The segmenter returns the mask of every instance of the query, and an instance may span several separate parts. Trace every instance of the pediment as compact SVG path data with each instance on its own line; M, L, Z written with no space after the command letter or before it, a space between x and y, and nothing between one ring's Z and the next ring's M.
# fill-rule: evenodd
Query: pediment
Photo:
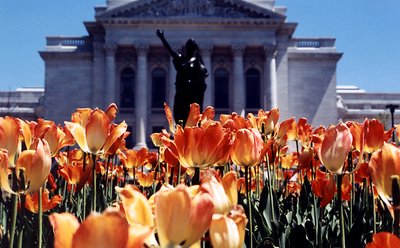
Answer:
M264 8L246 1L240 0L139 0L105 11L96 18L163 18L216 18L252 18L265 19L284 20L285 16L281 14L277 13L270 9Z

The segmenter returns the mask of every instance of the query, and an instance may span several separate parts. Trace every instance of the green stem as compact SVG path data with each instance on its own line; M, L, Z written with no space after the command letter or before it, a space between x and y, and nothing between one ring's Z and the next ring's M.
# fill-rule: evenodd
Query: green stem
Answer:
M43 195L43 188L40 188L38 194L39 192L38 207L38 247L41 248L42 246L42 241L43 223L43 207L42 203Z
M9 247L12 248L14 247L15 235L16 229L16 225L18 210L18 195L16 194L12 194L12 214L11 223L10 238ZM12 188L14 192L17 192L18 188L17 179L17 175L15 169L16 168L12 169L12 177L13 179Z
M96 170L96 155L94 154L92 154L93 168L92 172L93 180L93 184L92 201L92 211L96 211L96 207L97 191L97 186L96 177L97 179Z
M9 247L12 248L14 247L15 234L16 228L17 213L18 199L18 195L14 194L12 196L12 204L13 209L12 214L11 228L10 239Z
M23 226L20 232L19 231L18 242L17 247L20 248L24 247L23 246L23 240L24 228Z
M342 174L338 174L337 177L337 183L338 201L340 218L341 240L341 247L344 248L346 247L345 236L345 228L344 217L342 199L342 191L341 189L343 176Z
M250 248L253 248L253 231L252 214L252 204L250 195L249 184L249 180L248 182L249 176L249 169L246 165L245 170L245 183L247 199L248 203L249 213L249 225L250 243Z

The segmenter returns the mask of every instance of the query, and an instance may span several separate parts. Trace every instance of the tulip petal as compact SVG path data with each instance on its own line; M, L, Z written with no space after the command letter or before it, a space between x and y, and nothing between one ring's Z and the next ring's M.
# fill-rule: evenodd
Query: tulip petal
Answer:
M108 118L105 113L101 110L95 109L91 114L86 126L85 127L87 145L91 154L98 154L103 147L107 139L110 123Z
M79 228L79 222L75 216L69 213L54 213L49 216L49 220L51 225L52 225L54 233L54 247L57 248L71 248L72 246L72 242L73 236L78 228Z
M191 231L188 227L190 219L191 204L188 192L183 187L179 187L174 190L163 192L155 196L155 204L156 208L155 212L157 231L161 247L167 247L170 245L177 245L181 244L185 242L187 237L186 233Z
M128 242L129 232L129 225L119 212L115 211L105 211L103 214L93 213L87 217L85 221L79 227L73 237L73 247L81 248L92 247L98 247L117 248L126 247Z
M139 192L135 190L132 185L127 185L123 188L116 188L116 190L119 194L121 198L127 220L129 224L139 224L150 227L154 227L154 217L151 209L145 196Z
M87 144L85 130L80 124L71 122L65 122L66 127L72 135L79 146L84 152L89 153L90 151Z

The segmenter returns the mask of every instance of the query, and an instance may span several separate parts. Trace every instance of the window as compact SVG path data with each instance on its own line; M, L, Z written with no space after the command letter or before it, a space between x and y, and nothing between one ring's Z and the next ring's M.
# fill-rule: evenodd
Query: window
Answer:
M260 75L259 71L253 68L246 71L246 108L255 109L259 108L261 107L260 86Z
M163 105L166 100L166 71L161 68L157 68L152 71L152 90L151 107L154 108L163 108Z
M135 106L134 99L135 76L135 72L130 68L126 68L121 71L120 78L120 107L123 108L132 108Z
M215 108L224 108L228 109L229 107L229 73L226 69L220 68L221 69L217 69L214 73L214 92L215 96L214 99L214 104Z

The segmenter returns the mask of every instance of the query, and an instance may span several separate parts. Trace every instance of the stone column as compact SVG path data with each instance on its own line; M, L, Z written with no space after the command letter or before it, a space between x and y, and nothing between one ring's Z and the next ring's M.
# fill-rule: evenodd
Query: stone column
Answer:
M267 98L268 96L268 92L266 87L265 86L264 93L264 108L277 108L278 106L278 100L277 85L276 64L276 60L277 50L275 46L270 46L266 45L268 46L264 46L265 54L266 52L265 71L265 81L270 83L269 84L269 85L266 83L264 84L269 86L269 93L270 101L269 100L270 105L269 106Z
M104 54L104 49L103 51L104 46L102 42L96 41L93 44L93 64L92 83L93 81L92 88L92 108L98 107L102 109L103 109L107 106L103 106L104 92L104 69L105 65Z
M214 104L214 82L212 73L211 54L212 56L213 45L211 44L205 44L201 46L201 53L204 65L206 68L209 74L205 81L207 86L205 93L203 104L203 109L204 109L208 106L213 106Z
M243 56L245 48L245 45L241 44L236 44L232 46L233 56L234 54L233 69L233 111L237 113L239 115L244 116L245 114L245 103L246 105L245 90L244 74L243 63Z
M148 96L147 68L147 58L148 44L136 44L137 60L137 76L135 94L135 117L136 125L135 129L136 133L136 144L135 148L139 148L146 147L146 130L147 124L148 104L147 100Z
M105 72L106 76L105 85L102 97L103 97L103 106L106 107L110 104L116 101L115 97L116 93L116 71L115 56L115 52L117 48L117 44L113 42L109 42L104 45L105 52L106 56L105 63L106 61L105 68Z

